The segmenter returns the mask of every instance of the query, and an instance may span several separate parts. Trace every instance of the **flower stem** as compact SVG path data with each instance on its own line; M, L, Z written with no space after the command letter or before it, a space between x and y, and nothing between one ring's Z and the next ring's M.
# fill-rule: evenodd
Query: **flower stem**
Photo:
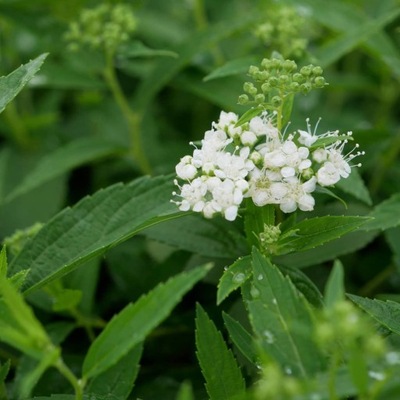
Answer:
M113 60L113 52L108 51L106 54L106 64L103 75L107 84L113 95L115 100L127 122L129 130L131 145L130 152L132 156L137 163L141 171L145 174L151 174L151 167L143 148L140 125L141 125L141 115L138 113L132 110L126 97L121 88L115 72Z
M61 358L59 358L55 366L62 375L70 382L74 389L75 393L75 400L83 400L83 394L84 382L78 379L64 362Z

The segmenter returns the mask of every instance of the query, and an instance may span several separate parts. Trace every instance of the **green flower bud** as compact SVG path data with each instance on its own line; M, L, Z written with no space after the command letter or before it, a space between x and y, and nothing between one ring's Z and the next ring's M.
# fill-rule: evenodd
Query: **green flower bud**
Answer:
M291 84L290 82L289 89L294 92L298 91L300 84L297 82L292 82Z
M253 75L259 72L259 68L257 66L253 66L253 65L249 67L248 74L252 76Z
M310 66L305 66L300 69L300 72L302 75L307 77L311 75L312 71L312 67Z
M279 96L274 96L273 98L272 96L271 102L274 107L279 107L282 103L282 98Z
M295 73L294 75L293 73L293 81L301 84L302 83L306 80L305 79L303 75L299 73Z
M280 84L284 84L288 82L289 80L289 76L287 75L280 75L278 79Z
M254 99L257 103L263 103L265 100L265 95L260 93L261 94L257 94Z
M308 93L311 91L312 87L310 83L307 82L300 85L300 90L303 94L307 94Z
M269 78L268 81L268 82L271 87L275 87L278 86L279 80L278 82L278 78L277 78L273 76Z
M250 95L255 95L257 93L257 89L254 85L253 83L249 82L245 82L243 86L243 90L247 93L252 94Z
M269 69L271 66L271 60L267 59L268 58L264 58L261 63L261 66L265 69Z
M268 82L267 82L263 84L262 83L261 90L264 92L262 93L266 93L269 92L270 88L271 88Z
M295 71L297 68L297 64L292 60L285 60L282 65L282 67L285 71L290 72Z
M244 105L248 103L249 101L249 97L245 94L243 94L239 96L238 101L239 104Z
M317 88L321 88L325 86L326 84L325 78L324 78L320 76L319 76L315 78L314 82L314 86Z
M312 74L317 76L321 76L323 72L323 70L320 66L316 66L312 68Z

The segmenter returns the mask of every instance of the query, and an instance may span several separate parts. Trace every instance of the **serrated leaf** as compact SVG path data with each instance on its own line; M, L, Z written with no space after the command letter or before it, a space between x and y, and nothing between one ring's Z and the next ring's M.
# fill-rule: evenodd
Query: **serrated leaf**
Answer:
M12 192L5 197L5 202L8 202L34 189L56 177L61 175L79 166L103 157L123 151L121 146L109 141L94 137L87 138L79 139L59 148L42 158L36 166Z
M246 256L237 260L230 266L226 269L221 277L218 285L217 298L217 306L231 293L242 285L251 277L252 273L251 260L250 256Z
M358 168L353 168L351 173L348 178L341 180L335 185L344 192L349 194L368 205L372 205L372 200L370 194L361 177L357 169Z
M276 264L298 268L302 268L333 260L346 254L352 253L364 247L374 239L377 235L377 231L368 232L362 231L357 231L347 234L345 236L326 243L316 248L296 253L291 253L281 256L274 257L273 260Z
M205 276L210 268L210 264L178 275L159 285L147 294L143 296L136 302L127 306L107 324L106 328L102 332L91 345L85 358L83 364L83 375L85 379L97 376L105 371L114 365L129 351L144 340L149 333L169 315L172 310L181 299L185 293L189 291L197 282Z
M244 74L248 71L250 66L259 62L259 59L253 56L244 57L228 61L223 65L215 69L210 73L204 77L203 81L207 82L207 81L224 77L240 74Z
M290 278L291 281L299 292L301 292L310 304L311 304L315 307L321 307L323 304L323 299L322 295L316 286L311 279L306 276L299 268L281 265L279 267L280 271Z
M159 177L153 178L145 177L136 180L127 185L117 184L98 191L94 195L83 199L73 207L65 209L58 214L43 227L34 238L29 241L15 258L9 267L11 275L29 266L30 272L23 286L23 290L34 290L50 281L67 273L86 261L104 253L107 249L120 243L146 228L155 224L181 215L169 200L173 190L172 177Z
M254 339L248 331L237 321L230 316L230 315L223 312L223 317L225 325L229 333L231 340L240 351L249 361L255 365L259 362L259 358L256 352L256 348Z
M327 308L332 308L336 303L345 299L344 280L344 275L343 266L339 260L336 260L325 287L325 293L324 297L325 303Z
M206 219L201 215L193 215L187 214L182 218L171 220L148 229L143 233L147 237L177 248L208 257L219 258L235 258L247 252L247 246L240 230L233 224L221 218Z
M357 229L368 221L369 217L351 216L327 216L323 217L318 217L304 220L297 224L291 227L289 231L282 233L277 243L278 253L279 255L297 251L302 251L314 248L328 242L336 239L348 233Z
M329 189L325 187L317 186L315 190L316 193L319 193L327 195L339 201L343 204L344 208L346 209L348 208L346 203L343 199L338 196L332 191Z
M222 336L201 306L197 304L196 311L196 339L197 357L202 370L203 375L206 381L206 387L210 400L228 400L238 398L244 394L245 390L245 385L243 377L235 359L231 351L227 346Z
M357 296L352 294L346 294L350 299L377 321L391 331L399 335L400 335L400 304L391 300L385 301Z
M243 292L250 316L250 321L262 347L266 354L278 362L282 368L295 376L307 377L322 369L325 361L323 357L313 341L312 337L314 328L310 309L304 298L296 289L289 278L283 276L279 269L275 266L255 248L253 248L253 271L254 281L243 286Z
M89 385L85 388L85 392L89 394L89 398L95 397L104 400L115 400L113 399L123 400L127 399L132 390L136 378L139 371L139 362L144 348L141 342L130 351L116 364L100 375L90 381Z
M0 113L4 110L8 103L12 101L16 96L31 79L38 72L48 54L46 53L39 56L26 64L22 65L14 71L8 75L4 77L0 77Z
M364 230L375 230L373 229L387 230L385 229L396 227L400 225L400 194L396 193L388 199L377 205L374 209L368 216L372 219L361 228Z

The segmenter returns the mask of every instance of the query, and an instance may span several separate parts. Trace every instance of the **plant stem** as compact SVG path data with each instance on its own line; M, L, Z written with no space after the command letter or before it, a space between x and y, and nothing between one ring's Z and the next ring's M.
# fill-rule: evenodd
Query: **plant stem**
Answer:
M193 5L194 17L198 30L204 30L207 28L208 24L205 8L203 0L194 0ZM220 50L217 46L213 46L211 51L217 65L222 65L224 62L224 57Z
M391 264L383 270L372 279L365 284L359 291L358 293L360 296L367 297L372 295L380 285L388 279L393 273L396 269L394 265Z
M130 152L132 156L137 163L141 171L145 174L151 174L151 167L143 148L141 133L141 115L138 113L132 110L126 97L121 88L115 72L113 60L113 52L108 51L106 54L106 65L103 74L106 82L114 97L114 98L127 122L129 130L130 140Z
M30 139L29 134L27 130L18 113L15 103L11 101L11 103L7 105L6 109L4 111L4 115L7 121L7 122L11 129L14 141L21 147L24 149L29 149L30 145Z
M83 400L83 391L84 385L83 381L78 380L77 378L61 358L59 358L55 366L58 370L71 384L74 388L75 394L75 400Z

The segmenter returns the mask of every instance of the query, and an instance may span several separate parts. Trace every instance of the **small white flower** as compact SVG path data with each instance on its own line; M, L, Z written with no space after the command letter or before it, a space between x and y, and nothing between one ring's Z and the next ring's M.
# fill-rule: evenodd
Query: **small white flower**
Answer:
M313 159L317 162L320 163L322 163L327 160L328 154L328 152L323 148L317 148L312 154Z
M184 180L191 180L196 176L197 172L198 172L196 167L192 164L193 158L190 156L184 156L178 164L176 165L175 170L178 177Z
M340 174L338 169L330 162L325 162L321 168L317 171L317 180L319 185L324 186L330 186L336 184L340 179Z
M316 185L316 179L317 178L313 177L307 181L302 183L296 178L291 179L286 182L287 188L287 192L286 194L280 203L280 208L283 212L288 213L294 212L298 208L303 211L312 211L314 208L315 200L311 194L315 189Z
M242 144L246 146L251 146L255 144L257 140L257 137L255 133L251 131L245 131L241 133L240 139Z

